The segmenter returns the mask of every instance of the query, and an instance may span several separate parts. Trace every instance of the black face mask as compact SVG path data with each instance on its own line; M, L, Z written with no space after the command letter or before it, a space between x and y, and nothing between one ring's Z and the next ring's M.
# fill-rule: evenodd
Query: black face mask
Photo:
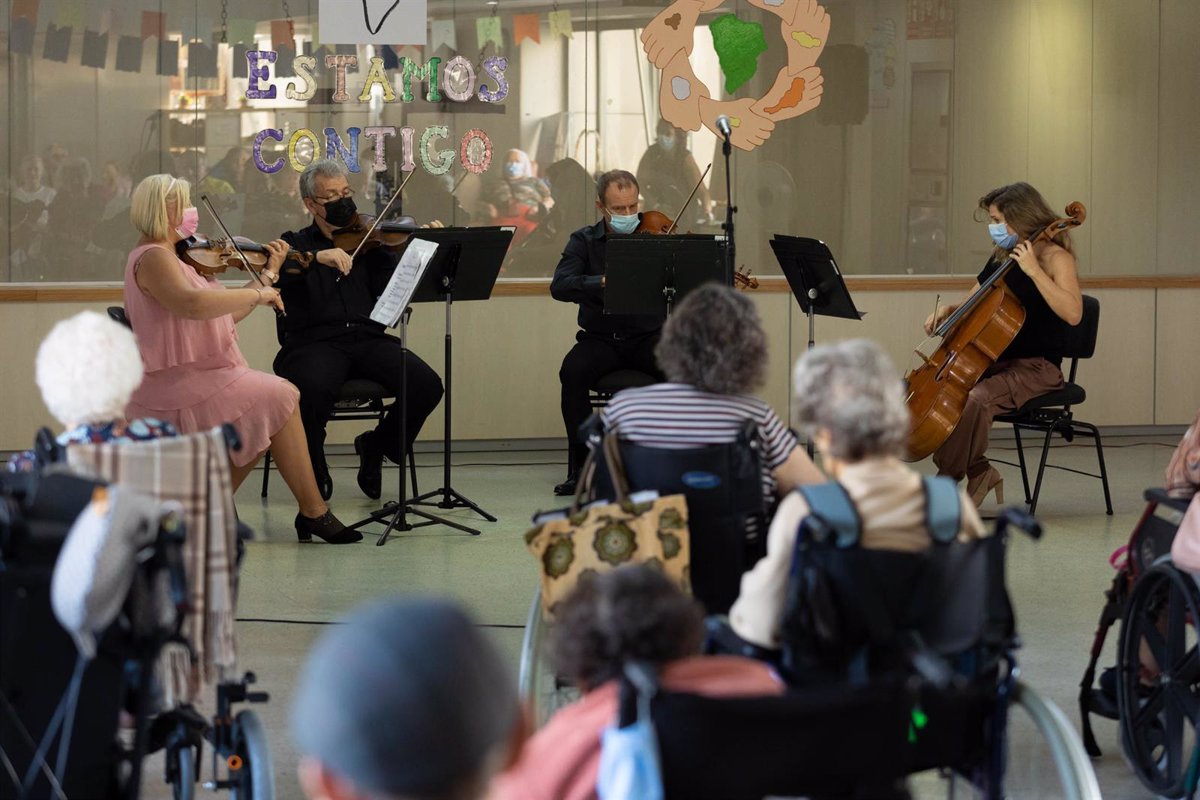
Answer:
M352 197L344 197L323 204L326 222L335 228L341 228L352 222L357 212L356 205Z

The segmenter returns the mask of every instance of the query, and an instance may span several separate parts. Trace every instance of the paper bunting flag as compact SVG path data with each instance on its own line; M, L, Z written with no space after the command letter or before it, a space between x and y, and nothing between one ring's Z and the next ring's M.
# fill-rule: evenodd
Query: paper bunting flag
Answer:
M549 21L550 33L552 37L560 35L569 39L573 38L572 18L570 10L550 11L547 16Z
M502 38L501 23L498 16L493 15L486 17L480 18L476 20L476 24L478 47L482 51L488 42L493 42L496 49L499 50L502 46Z
M379 47L379 54L383 60L383 68L389 70L394 70L399 68L399 57L393 46L387 45L383 45Z
M270 23L270 32L272 49L277 50L283 46L290 46L294 51L295 45L291 27L286 20L272 20Z
M218 77L217 64L217 56L216 49L200 42L193 41L188 44L188 78L214 78Z
M335 53L341 55L358 55L358 46L355 44L337 44L335 47ZM357 71L357 67L351 69L351 71ZM366 59L360 59L361 62Z
M159 43L157 54L157 61L156 70L158 75L167 76L174 76L179 74L179 56L180 42L168 39Z
M59 27L51 22L46 31L42 58L49 61L68 62L73 27Z
M60 28L68 28L78 29L83 27L86 19L83 0L59 0L57 8L56 23Z
M116 70L130 72L140 72L142 67L144 39L140 36L122 35L117 39Z
M141 39L156 38L161 41L166 38L166 14L161 12L143 11L141 14Z
M274 67L274 72L277 77L295 77L294 62L296 53L295 49L284 44L276 47L277 57Z
M232 18L228 19L227 39L229 43L243 43L252 44L255 39L255 32L256 24L255 20L242 18Z
M39 4L38 0L15 0L11 10L9 38L9 52L32 55L33 50L33 43Z
M209 40L213 32L213 22L211 17L186 15L182 18L181 27L183 42L190 42L198 39L204 41Z
M248 77L248 64L246 54L251 46L243 43L238 43L233 46L233 77L244 79Z
M82 66L104 69L106 67L108 47L108 34L92 30L85 30L82 46L81 61Z
M107 33L120 29L125 18L123 10L116 8L107 8L100 14L100 29Z
M429 46L431 52L436 50L443 44L452 51L457 50L456 32L454 20L432 20L430 24Z
M512 28L514 45L518 45L526 38L531 39L536 43L540 43L540 17L536 14L519 14L512 17Z
M36 27L40 0L14 0L11 12L11 19L13 23L20 19L28 20L30 24Z
M398 58L402 58L406 57L413 61L418 61L423 63L424 59L422 55L422 47L415 45L400 45L395 47L395 51Z

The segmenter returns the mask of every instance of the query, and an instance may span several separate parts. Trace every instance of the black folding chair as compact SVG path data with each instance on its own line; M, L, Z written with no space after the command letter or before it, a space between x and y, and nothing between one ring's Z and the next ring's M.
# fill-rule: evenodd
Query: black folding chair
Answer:
M1068 328L1068 336L1063 348L1063 355L1071 360L1065 387L1032 399L1014 413L995 416L994 421L1013 424L1019 464L1024 492L1030 515L1036 512L1046 466L1098 479L1102 482L1107 515L1113 515L1111 498L1100 433L1094 424L1075 419L1073 408L1086 400L1086 391L1076 381L1078 360L1093 357L1096 343L1099 315L1099 304L1096 298L1085 295L1083 299L1083 318L1078 325ZM1056 432L1069 444L1077 435L1094 440L1100 473L1086 472L1059 465L1047 465L1052 438ZM1042 451L1035 481L1031 493L1028 470L1021 437L1021 430L1030 430L1044 433Z

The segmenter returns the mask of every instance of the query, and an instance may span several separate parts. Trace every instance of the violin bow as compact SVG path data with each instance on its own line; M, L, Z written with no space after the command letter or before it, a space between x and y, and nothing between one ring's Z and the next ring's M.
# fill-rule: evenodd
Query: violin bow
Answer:
M362 247L380 223L384 218L394 202L400 195L408 182L416 172L414 168L395 191L381 212L375 218L369 229L351 255L352 260L355 258Z
M233 236L210 201L206 194L201 194L201 200L205 207L215 220L241 260L245 269L250 273L263 288L269 288L263 281L259 272L250 263Z
M680 219L690 205L704 179L711 169L712 163L710 162L696 183L688 197L676 216L670 227L668 228L667 233L674 232Z

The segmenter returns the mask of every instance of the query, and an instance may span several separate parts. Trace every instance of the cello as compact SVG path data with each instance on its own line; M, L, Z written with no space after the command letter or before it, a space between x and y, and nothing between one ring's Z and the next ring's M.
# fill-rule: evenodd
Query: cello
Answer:
M930 455L944 443L959 422L969 393L1017 335L1025 320L1026 313L1022 304L1002 279L1017 261L1010 255L953 314L949 315L934 331L934 335L942 338L942 342L931 356L927 357L918 349L914 352L924 362L906 375L906 402L911 418L906 461L918 461ZM1053 221L1029 240L1031 244L1052 240L1056 236L1083 223L1087 211L1081 203L1074 202L1066 207L1066 217Z

